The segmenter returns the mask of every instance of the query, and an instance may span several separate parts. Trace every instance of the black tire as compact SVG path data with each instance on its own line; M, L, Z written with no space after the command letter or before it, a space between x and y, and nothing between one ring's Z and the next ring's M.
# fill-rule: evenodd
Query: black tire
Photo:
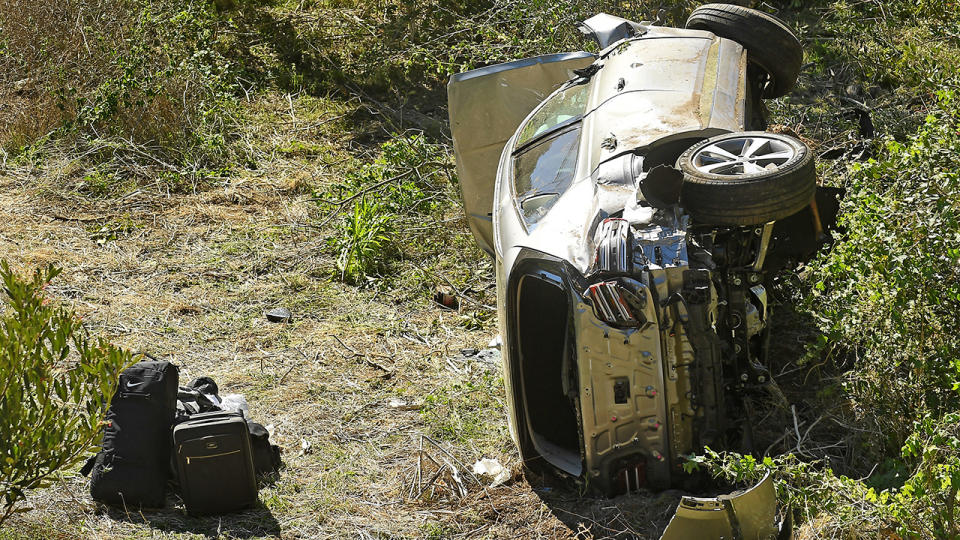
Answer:
M785 95L794 87L802 65L803 53L799 40L784 22L772 15L760 11L731 4L714 3L704 5L695 9L686 22L685 28L710 31L719 36L736 41L742 45L747 51L749 61L759 66L770 76L761 94L762 98L775 98Z
M803 142L785 135L763 132L739 132L712 137L690 147L678 158L677 165L685 177L681 189L680 204L692 217L695 223L717 225L755 225L788 217L807 206L813 198L816 188L816 178L813 154ZM739 139L758 141L759 149L767 148L771 153L765 155L787 154L782 163L778 159L752 158L741 158L747 149L746 142L738 155L736 148L740 143ZM746 172L747 167L743 162L711 157L718 155L706 148L718 144L739 159L752 161L761 172ZM702 167L711 167L726 174L718 174L704 171Z

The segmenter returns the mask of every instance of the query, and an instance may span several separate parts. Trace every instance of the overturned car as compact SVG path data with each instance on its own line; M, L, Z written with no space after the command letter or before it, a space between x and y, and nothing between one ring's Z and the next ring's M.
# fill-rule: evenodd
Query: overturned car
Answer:
M582 23L581 30L600 44L599 54L580 52L542 56L453 75L448 88L450 120L464 205L471 230L480 246L495 258L499 316L511 433L527 466L552 469L607 495L685 485L684 457L706 446L751 450L751 396L770 385L768 275L788 262L813 253L823 233L818 212L813 154L803 141L768 131L762 99L785 95L794 85L803 59L799 41L781 21L763 12L726 4L708 4L693 11L684 29L662 27L601 14ZM737 524L737 498L683 499L675 522L684 514L706 534L705 523L719 520L716 531L739 530L743 538L775 535L773 485L767 480L745 494L770 507ZM679 535L682 522L667 527Z

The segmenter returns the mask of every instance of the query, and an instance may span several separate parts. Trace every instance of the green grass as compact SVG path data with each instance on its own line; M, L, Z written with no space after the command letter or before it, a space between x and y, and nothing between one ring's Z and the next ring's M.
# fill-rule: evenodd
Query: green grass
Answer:
M430 300L438 288L452 285L481 304L494 304L493 264L476 248L461 216L450 142L411 121L410 110L445 121L444 88L448 74L476 65L583 47L573 22L597 10L680 25L695 2L586 2L581 0L364 2L236 0L232 9L217 9L214 2L153 0L93 3L85 11L38 1L22 14L0 2L0 145L8 166L0 172L0 247L25 268L55 261L65 266L63 294L94 326L128 347L167 354L191 375L212 374L227 387L246 394L256 417L274 425L289 468L261 497L287 537L344 536L449 537L479 529L486 537L573 536L581 525L598 537L622 530L617 512L648 516L625 501L556 502L524 480L491 492L490 499L407 501L401 495L409 485L418 434L429 434L464 461L490 456L517 465L505 424L502 382L497 375L455 374L445 364L462 347L483 347L497 331L493 312L462 299L459 311L446 311ZM820 181L847 188L846 231L834 249L796 275L781 276L779 295L799 308L784 338L808 338L816 345L805 354L802 343L784 349L782 385L809 436L803 445L788 436L772 452L805 450L802 460L776 461L780 490L802 495L801 532L809 537L855 538L857 531L899 531L906 537L933 537L911 515L945 531L957 456L948 421L957 410L953 301L949 271L958 228L953 157L958 148L953 102L936 91L956 88L960 25L951 1L859 1L763 3L799 31L808 64L793 95L768 102L773 122L804 136L816 151L852 147L859 138L851 100L868 105L879 139L865 142L876 162L853 167L845 160L820 160ZM185 521L174 509L145 524L83 506L85 481L73 478L34 498L36 508L0 537L198 537L220 531L213 521ZM229 534L273 535L263 514L251 513L223 521ZM792 412L776 411L763 428L777 437L794 429ZM280 304L294 311L294 323L273 326L262 312ZM741 476L757 471L737 459L714 461L715 470ZM14 57L45 32L52 36L39 57ZM878 494L910 484L913 492L897 506ZM6 90L23 78L34 78L38 91L15 96ZM397 396L421 409L395 411L384 404ZM8 24L29 14L37 24ZM136 18L141 28L118 40ZM80 65L57 60L64 57L82 56ZM65 16L48 18L47 6Z

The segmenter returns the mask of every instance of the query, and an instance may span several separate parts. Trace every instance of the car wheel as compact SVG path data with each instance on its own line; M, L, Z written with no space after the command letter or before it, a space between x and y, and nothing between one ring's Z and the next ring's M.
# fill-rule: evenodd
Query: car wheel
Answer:
M795 84L802 64L803 53L800 42L784 22L772 15L756 10L735 5L715 3L702 6L694 10L686 22L686 28L710 31L719 36L739 42L747 51L749 61L759 66L770 76L761 94L762 98L774 98L782 96L789 92Z
M739 132L712 137L690 147L678 158L677 167L684 173L684 181L681 189L680 204L692 217L695 222L717 225L754 225L784 218L802 209L812 201L816 188L815 170L812 152L802 141L785 135L763 132Z

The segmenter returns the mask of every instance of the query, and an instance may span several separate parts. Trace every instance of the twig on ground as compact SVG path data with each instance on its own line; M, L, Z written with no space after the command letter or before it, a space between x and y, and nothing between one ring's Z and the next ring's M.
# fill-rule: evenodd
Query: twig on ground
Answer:
M796 449L798 453L802 453L800 446L801 438L799 430L798 422L795 405L791 404L791 410L793 417L794 428L796 433L797 441Z
M387 184L404 178L413 172L412 168L404 172L370 186L361 190L346 198L339 201L331 201L321 198L314 198L308 200L322 202L337 207L332 211L317 225L310 225L316 228L321 229L329 223L335 216L341 212L346 204L374 190Z

